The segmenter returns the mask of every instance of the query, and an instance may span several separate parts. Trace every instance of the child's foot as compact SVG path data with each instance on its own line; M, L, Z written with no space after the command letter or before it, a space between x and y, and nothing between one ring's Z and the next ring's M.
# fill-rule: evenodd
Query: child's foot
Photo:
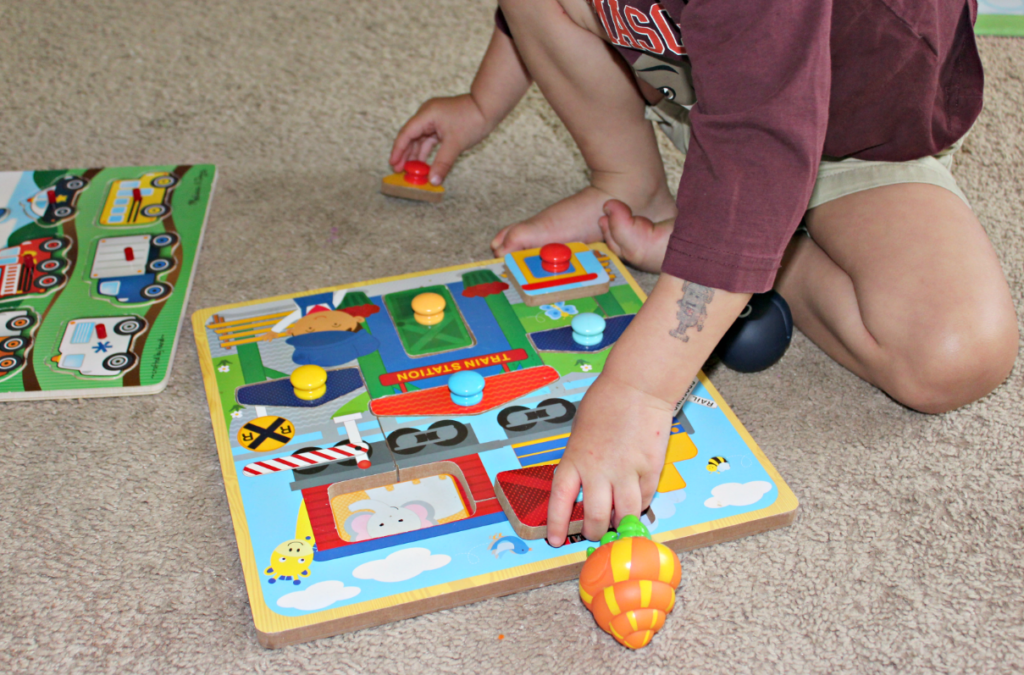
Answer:
M555 242L563 243L576 242L591 243L605 239L598 221L603 216L605 203L616 198L604 190L589 185L579 192L554 204L527 220L503 228L492 241L491 246L496 257L502 257L510 252L538 247ZM638 205L637 212L656 220L675 217L676 209L674 201L666 186L646 204Z
M610 200L603 205L604 215L598 221L604 240L615 254L639 269L654 273L660 272L667 245L673 228L673 220L667 219L657 223L644 216L635 216L626 204L617 200Z

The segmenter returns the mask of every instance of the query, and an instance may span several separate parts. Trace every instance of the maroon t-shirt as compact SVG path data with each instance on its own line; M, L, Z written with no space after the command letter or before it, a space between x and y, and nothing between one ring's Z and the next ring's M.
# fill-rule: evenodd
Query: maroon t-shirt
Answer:
M888 161L904 161L938 153L964 135L981 112L983 75L972 28L977 12L975 0L688 0L590 0L614 45L631 64L644 52L671 59L689 59L696 98L689 115L692 132L677 199L679 211L662 271L707 286L735 292L761 292L771 288L786 245L806 210L822 155Z

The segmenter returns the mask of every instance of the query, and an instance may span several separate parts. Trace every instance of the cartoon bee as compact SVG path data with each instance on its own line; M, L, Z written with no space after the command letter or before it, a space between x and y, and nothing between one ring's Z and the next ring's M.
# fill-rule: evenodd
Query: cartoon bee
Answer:
M730 465L724 457L717 456L711 458L708 463L707 466L708 471L713 472L724 472L730 469Z

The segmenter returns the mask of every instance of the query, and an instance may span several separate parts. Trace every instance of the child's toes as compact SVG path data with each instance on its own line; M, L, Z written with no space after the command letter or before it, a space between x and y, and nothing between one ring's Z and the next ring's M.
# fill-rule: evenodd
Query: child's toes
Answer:
M658 271L667 241L668 229L663 233L647 218L640 216L634 216L627 205L617 200L610 200L603 206L606 216L599 221L606 240L615 253L638 268L648 271Z
M500 257L512 252L539 247L547 241L544 235L544 228L536 223L526 222L514 224L505 230L503 241L494 253Z

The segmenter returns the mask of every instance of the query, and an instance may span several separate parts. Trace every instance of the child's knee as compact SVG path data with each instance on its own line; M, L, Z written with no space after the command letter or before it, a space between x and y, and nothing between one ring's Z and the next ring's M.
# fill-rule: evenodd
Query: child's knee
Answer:
M988 321L973 323L961 319L954 326L934 333L911 344L904 345L893 364L894 378L888 393L905 405L921 412L936 414L956 409L979 399L993 391L1008 377L1017 357L1019 338L1016 316L1011 312L990 313Z

